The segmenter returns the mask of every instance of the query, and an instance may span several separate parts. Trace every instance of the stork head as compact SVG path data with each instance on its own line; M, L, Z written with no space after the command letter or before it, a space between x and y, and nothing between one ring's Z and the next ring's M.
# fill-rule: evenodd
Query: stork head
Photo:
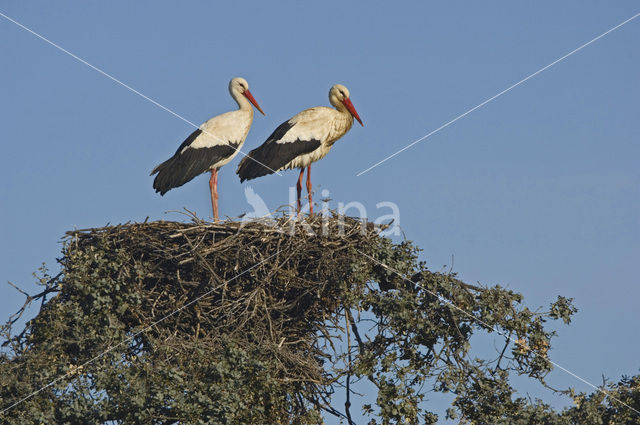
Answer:
M330 89L329 96L330 103L339 110L343 111L347 111L363 126L362 122L350 99L350 95L349 91L345 86L340 84L336 84Z
M229 90L231 95L240 103L241 96L243 96L264 115L265 115L263 111L249 90L248 82L243 78L237 77L231 80L229 84Z

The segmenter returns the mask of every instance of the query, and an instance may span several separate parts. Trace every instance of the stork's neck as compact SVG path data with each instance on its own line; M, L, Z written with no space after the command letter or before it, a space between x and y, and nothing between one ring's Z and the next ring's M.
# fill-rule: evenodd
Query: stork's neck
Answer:
M346 128L345 132L349 130L353 122L353 118L351 114L343 103L339 101L331 102L335 109L339 112L342 119L339 120Z
M343 113L350 114L345 105L340 101L336 98L332 96L331 98L330 96L330 102L332 106L340 112Z
M252 112L253 112L253 109L251 104L248 100L242 93L235 91L234 90L231 94L234 99L237 103L239 107L240 110L248 110Z
M335 113L331 123L328 137L325 143L330 146L341 137L349 131L352 126L353 122L353 117L346 109L342 110L336 106L337 113Z

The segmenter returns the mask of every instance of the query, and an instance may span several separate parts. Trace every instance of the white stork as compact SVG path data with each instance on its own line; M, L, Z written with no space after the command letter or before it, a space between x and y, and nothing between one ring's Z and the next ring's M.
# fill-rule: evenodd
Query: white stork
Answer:
M242 182L266 175L280 170L300 168L300 173L297 183L297 211L300 212L301 202L302 181L305 167L307 168L307 188L311 215L313 210L310 175L310 167L312 163L321 159L326 155L337 140L349 131L353 123L353 117L362 125L363 124L350 99L348 89L339 83L330 88L329 97L330 103L336 108L316 107L304 110L279 126L262 145L250 152L239 164L237 172Z
M240 109L219 115L208 120L186 138L171 158L154 168L151 175L156 174L153 184L153 188L162 195L173 188L180 187L202 173L211 171L211 177L209 182L214 219L218 222L218 195L217 191L218 169L229 162L236 156L244 142L252 124L253 114L252 103L264 116L264 113L250 92L247 81L242 78L233 78L229 84L229 92L238 105Z

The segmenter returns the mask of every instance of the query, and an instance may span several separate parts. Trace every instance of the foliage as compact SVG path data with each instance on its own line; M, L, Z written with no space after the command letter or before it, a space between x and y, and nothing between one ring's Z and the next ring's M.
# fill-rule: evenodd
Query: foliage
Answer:
M132 224L71 232L64 243L59 276L42 276L43 291L26 302L43 301L38 315L16 336L10 331L16 315L2 328L5 350L0 356L0 409L7 409L0 417L6 424L71 423L320 424L323 414L334 414L348 421L351 409L333 404L332 395L365 378L377 389L376 406L363 406L372 423L435 423L439 418L425 399L426 391L451 392L453 403L447 415L464 423L572 424L587 423L636 423L635 413L597 391L592 395L568 393L577 405L558 413L542 402L519 398L509 382L513 373L528 376L546 386L545 377L552 368L548 356L554 332L548 329L550 320L569 324L575 309L568 298L560 297L544 311L534 311L523 305L522 296L499 286L483 287L466 284L450 273L431 272L418 259L419 250L409 241L397 244L378 236L376 227L350 219L316 217L304 223L278 222L279 226L261 224L160 222ZM609 394L640 409L640 376L609 385ZM476 357L471 350L471 336L496 332L503 343L495 355Z

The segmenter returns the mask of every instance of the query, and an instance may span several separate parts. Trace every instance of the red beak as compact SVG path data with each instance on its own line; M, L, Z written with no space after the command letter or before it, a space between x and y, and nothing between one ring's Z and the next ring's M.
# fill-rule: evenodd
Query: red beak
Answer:
M245 90L243 94L264 116L265 114L258 104L257 102L248 89L246 90Z
M363 126L364 126L358 114L349 98L345 98L342 102L344 105L348 110L353 117Z

